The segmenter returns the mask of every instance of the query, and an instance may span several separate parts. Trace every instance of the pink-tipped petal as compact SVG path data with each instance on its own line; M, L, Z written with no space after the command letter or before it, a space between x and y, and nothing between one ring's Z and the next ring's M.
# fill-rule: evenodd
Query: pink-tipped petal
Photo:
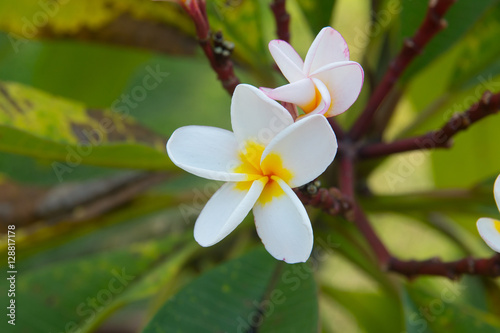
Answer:
M293 188L303 185L313 180L323 173L332 162L337 152L337 141L334 133L325 117L321 115L313 115L298 121L277 135L269 144L263 152L261 160L261 165L265 164L267 156L271 154L279 157L284 168L291 173L291 177L288 181L288 185Z
M336 62L349 60L349 50L346 42L339 32L330 27L324 27L316 37L311 46L306 56L304 63L304 73L307 75L328 64Z
M233 96L231 106L231 121L233 130L241 149L249 140L266 146L273 138L276 134L293 123L293 119L288 111L282 105L270 98L262 91L250 85L245 84L241 84L236 87Z
M233 133L223 129L213 127L201 126L186 126L178 129L172 134L166 145L168 155L174 164L188 172L201 177L214 180L227 181L243 181L249 179L246 174L232 172L240 162L238 154L238 143Z
M281 180L276 180L284 193L281 195L264 204L257 202L253 210L257 232L268 252L278 260L282 260L288 263L306 262L311 253L313 245L313 234L310 221L304 206L289 186Z
M302 70L303 66L303 62L301 58L292 46L286 42L282 40L272 40L269 44L269 50L277 65L280 69L282 73L287 79L289 82L293 82L297 81L306 77Z
M480 235L490 248L495 251L500 253L500 221L495 220L490 218L480 218L477 222L477 228Z
M315 85L311 79L306 78L274 89L265 91L266 95L274 100L287 102L298 105L302 108L312 105L316 105L316 96Z
M340 114L347 110L356 100L360 93L363 83L364 75L362 67L356 62L350 61L346 61L342 62L339 62L325 66L311 74L312 77L323 82L329 91L331 99L331 105L325 115L328 117Z
M238 189L238 184L230 182L223 185L210 199L200 214L195 224L194 231L194 235L195 239L200 245L205 247L210 246L220 241L236 228L243 220L252 208L260 195L267 181L266 177L253 182L251 186L248 190Z

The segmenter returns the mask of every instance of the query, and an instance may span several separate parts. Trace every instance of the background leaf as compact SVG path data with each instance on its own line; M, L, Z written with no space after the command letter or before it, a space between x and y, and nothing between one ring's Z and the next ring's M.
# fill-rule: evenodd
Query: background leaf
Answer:
M317 331L318 312L315 285L312 274L308 271L306 265L285 265L272 258L261 246L243 257L228 262L206 273L183 289L163 306L144 330L145 333L153 332L157 333L171 331L196 332L235 331L233 330L248 331L253 327L262 332L312 332ZM197 320L191 320L194 312L197 316Z

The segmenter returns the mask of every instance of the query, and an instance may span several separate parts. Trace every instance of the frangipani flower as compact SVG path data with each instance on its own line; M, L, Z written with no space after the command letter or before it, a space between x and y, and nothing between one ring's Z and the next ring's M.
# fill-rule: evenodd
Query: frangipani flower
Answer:
M477 222L477 228L480 235L490 248L495 251L500 253L500 221L494 219L488 218L480 218ZM494 195L497 206L500 211L500 174L496 180L494 186Z
M185 170L198 176L214 180L228 181L209 200L197 219L194 229L194 237L199 244L205 247L210 246L220 241L239 225L252 208L258 234L269 253L278 259L288 263L305 262L312 251L313 241L312 227L305 208L292 189L310 182L324 172L334 159L337 149L336 137L326 119L321 115L312 116L295 123L288 111L278 103L268 97L258 89L249 85L240 84L236 89L232 98L231 111L232 132L219 128L200 126L188 126L177 129L170 138L167 144L167 152L173 163Z
M282 40L274 40L269 43L269 49L280 70L290 83L275 89L261 88L271 99L297 104L306 114L324 114L327 118L344 112L355 102L363 85L364 75L362 67L356 62L349 60L349 52L347 44L341 35L331 27L325 27L318 34L307 53L304 62L290 44Z

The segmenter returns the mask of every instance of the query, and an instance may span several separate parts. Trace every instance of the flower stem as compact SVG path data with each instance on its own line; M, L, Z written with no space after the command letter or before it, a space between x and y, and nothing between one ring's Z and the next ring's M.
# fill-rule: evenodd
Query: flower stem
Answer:
M212 35L206 10L206 4L205 0L194 0L190 1L181 2L181 5L194 22L199 43L212 68L216 73L224 88L230 95L232 95L236 87L240 82L234 73L233 67L233 63L230 58L233 46L232 43L225 43L220 32L216 33L214 39L216 43L220 44L216 48L212 42Z

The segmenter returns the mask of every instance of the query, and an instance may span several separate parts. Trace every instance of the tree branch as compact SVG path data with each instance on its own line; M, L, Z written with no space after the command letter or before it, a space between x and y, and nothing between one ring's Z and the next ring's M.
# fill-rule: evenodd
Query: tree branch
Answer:
M240 83L233 70L233 63L230 57L235 44L223 40L222 32L217 32L213 37L211 32L206 9L206 4L205 0L193 0L189 1L183 1L179 2L184 10L187 12L194 22L199 43L209 61L212 68L216 73L224 88L231 96L236 86Z
M478 102L474 104L467 110L454 116L439 129L417 137L409 138L400 140L390 143L382 143L370 144L360 148L357 155L362 158L373 158L385 156L397 153L423 149L448 148L452 145L452 137L461 131L465 130L471 125L485 117L497 113L500 109L500 92L493 95L490 91L486 91Z
M286 10L286 0L273 0L270 6L273 12L275 18L277 29L276 33L279 39L289 42L290 40L290 32L289 30L290 16Z
M490 258L474 259L470 257L451 262L442 262L439 258L435 258L422 261L411 260L405 261L392 257L386 270L395 272L405 276L410 279L420 275L442 276L451 279L456 279L465 274L470 275L477 275L491 277L496 277L500 276L500 254L496 254Z
M383 243L374 230L371 226L369 221L365 214L359 205L356 202L353 206L354 217L353 221L354 223L365 238L373 251L376 257L380 267L384 270L386 270L392 257L388 250Z
M381 81L372 95L365 109L361 115L356 121L350 131L350 135L353 140L358 140L372 123L375 113L387 95L391 90L403 72L418 54L420 54L429 41L441 30L447 26L447 22L442 18L456 0L430 0L427 12L423 22L413 37L405 40L402 50L393 61Z
M334 216L347 213L351 210L352 206L350 199L346 198L337 188L332 187L327 189L322 187L318 189L315 185L310 183L294 190L297 195L304 205L307 205L321 209L327 213Z

